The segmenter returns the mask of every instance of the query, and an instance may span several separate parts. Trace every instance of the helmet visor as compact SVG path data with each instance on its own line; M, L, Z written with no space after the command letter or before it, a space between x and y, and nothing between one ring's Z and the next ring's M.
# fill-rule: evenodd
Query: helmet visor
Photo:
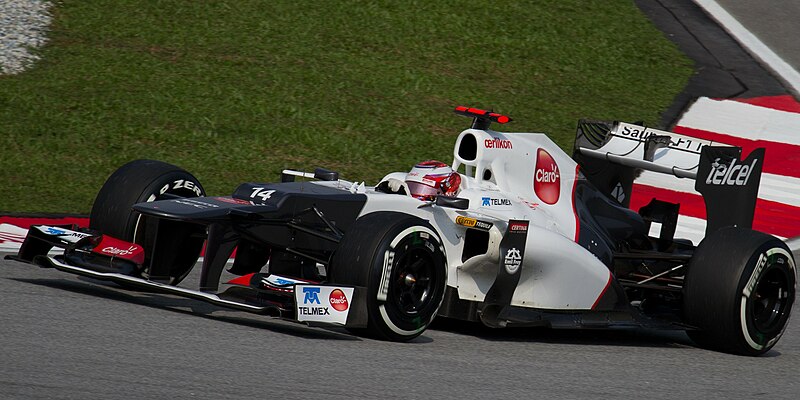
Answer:
M410 181L406 181L412 196L418 198L426 200L430 200L437 195L441 193L438 188L431 186L418 182Z

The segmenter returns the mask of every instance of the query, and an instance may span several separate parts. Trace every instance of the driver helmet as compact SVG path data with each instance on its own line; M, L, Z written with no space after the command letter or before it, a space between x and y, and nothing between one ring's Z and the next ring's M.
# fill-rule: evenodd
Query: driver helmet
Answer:
M459 188L461 181L461 176L445 163L435 160L430 160L417 163L407 175L405 181L410 191L411 196L424 201L432 201L438 195L455 196Z

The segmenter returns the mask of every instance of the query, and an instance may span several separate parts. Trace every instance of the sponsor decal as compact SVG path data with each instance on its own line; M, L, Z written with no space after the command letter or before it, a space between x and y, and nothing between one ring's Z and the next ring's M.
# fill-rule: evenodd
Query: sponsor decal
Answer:
M710 142L686 136L664 131L658 131L644 127L624 123L620 123L618 131L618 135L625 138L636 140L642 142L646 141L650 136L659 135L669 136L669 147L687 150L694 152L700 152L702 147L709 144Z
M457 216L456 221L455 219L456 224L468 227L473 227L477 224L477 220L473 218L470 218L461 216Z
M755 157L750 165L744 164L736 159L731 159L730 163L726 165L720 158L716 158L711 165L711 169L706 179L706 184L713 185L736 186L742 186L746 185L752 172L759 160Z
M60 228L44 225L40 226L36 226L37 229L42 232L49 235L58 236L59 239L65 242L71 243L75 243L81 239L93 235L85 233Z
M223 202L232 204L247 205L253 205L250 201L239 199L228 197L214 197L214 199Z
M303 291L304 297L303 304L320 304L319 296L320 288L318 287L303 287Z
M160 189L159 194L163 194L170 190L187 189L192 191L198 196L202 196L203 194L198 184L188 180L183 180L179 179L171 183L166 184Z
M346 324L349 311L350 301L353 298L354 288L311 285L301 285L297 284L295 292L296 309L297 320L303 322L317 322L330 323L342 325ZM327 303L320 302L325 298L329 299Z
M762 253L759 258L757 265L743 291L743 296L749 298L752 293L763 270L766 267L768 259L767 255Z
M143 248L139 245L117 239L107 235L103 235L99 243L92 250L92 252L106 256L112 257L120 257L138 264L144 264L145 253Z
M496 206L508 206L512 205L511 201L509 199L503 198L498 198L482 197L482 206L489 206L487 207Z
M484 144L485 148L490 149L494 148L499 149L512 149L513 147L511 140L496 138L490 139L485 139Z
M173 201L179 204L195 207L199 209L218 208L220 207L218 205L202 201L187 198L185 199L177 199Z
M270 275L262 278L262 284L266 286L284 286L293 284L302 283L302 281L298 281L293 279L281 277L276 275Z
M526 221L524 222L510 222L509 227L509 232L512 233L527 233L528 229L528 222Z
M386 301L388 295L391 272L393 267L395 253L393 249L388 249L384 255L383 272L380 283L377 298L380 301Z
M349 303L347 297L342 290L337 288L333 290L329 296L329 301L332 307L337 311L345 311L349 308Z
M534 190L536 194L544 203L552 205L558 201L560 196L560 172L557 164L551 155L544 149L540 148L537 153L537 157L534 175Z
M519 250L516 248L510 248L507 252L504 258L504 265L505 269L508 273L512 275L518 271L522 261L522 257Z
M140 247L133 245L125 249L121 249L116 247L110 246L102 248L100 251L102 253L114 256L126 256L134 254Z
M493 225L492 223L462 216L457 216L455 221L457 225L461 225L467 227L479 229L484 230L490 230Z

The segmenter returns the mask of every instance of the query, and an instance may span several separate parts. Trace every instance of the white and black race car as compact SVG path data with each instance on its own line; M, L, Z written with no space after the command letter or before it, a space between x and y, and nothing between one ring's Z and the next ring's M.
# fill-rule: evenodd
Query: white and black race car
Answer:
M16 259L126 286L189 297L236 309L312 324L343 326L356 333L397 341L409 340L421 334L436 316L481 322L491 327L542 326L557 328L591 328L637 326L686 330L699 345L732 353L758 355L768 351L784 333L795 296L795 260L785 244L776 237L750 230L765 152L760 148L742 160L740 149L626 123L579 121L572 158L541 133L502 133L490 129L490 124L511 121L506 115L459 106L455 111L474 120L456 139L452 167L433 162L419 164L411 173L391 173L375 186L342 180L336 172L317 168L314 174L285 170L279 183L241 183L231 196L207 197L199 181L183 169L160 161L135 160L114 171L99 192L91 212L89 229L65 226L33 226ZM656 171L694 180L707 205L707 232L700 244L674 237L679 205L655 199L637 212L627 207L633 181L640 170ZM198 290L176 286L195 265L205 245ZM237 278L220 283L225 266ZM65 249L62 254L50 256L53 246Z

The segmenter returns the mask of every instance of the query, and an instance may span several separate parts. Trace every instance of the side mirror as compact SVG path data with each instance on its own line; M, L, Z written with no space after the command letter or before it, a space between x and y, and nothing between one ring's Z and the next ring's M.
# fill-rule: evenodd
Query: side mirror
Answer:
M435 204L438 206L459 209L464 210L469 208L469 199L463 198L444 196L437 196L435 202Z
M339 173L335 171L328 170L323 168L316 168L314 172L314 178L324 181L335 181L339 179Z

